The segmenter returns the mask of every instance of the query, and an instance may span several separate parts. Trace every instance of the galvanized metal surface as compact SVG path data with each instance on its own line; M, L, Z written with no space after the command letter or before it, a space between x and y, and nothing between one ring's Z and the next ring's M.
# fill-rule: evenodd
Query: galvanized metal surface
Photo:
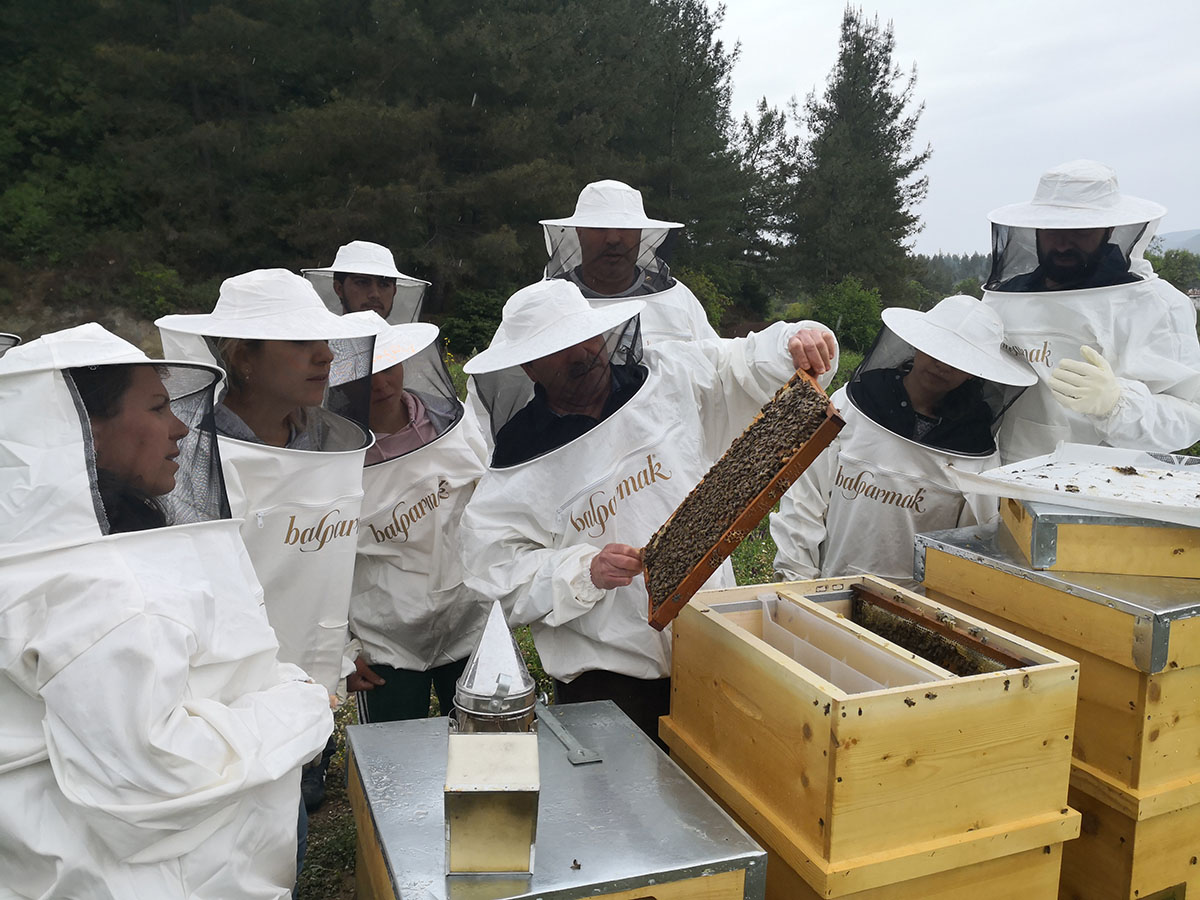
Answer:
M524 732L532 729L536 685L525 664L515 640L505 620L501 605L498 601L493 603L488 619L464 670L456 684L455 703L458 727L463 731L495 731Z
M534 873L528 880L485 876L445 876L443 794L447 754L447 720L439 718L348 727L348 743L357 765L380 842L399 900L571 900L740 869L746 869L745 900L762 900L765 888L766 854L610 701L555 706L559 720L580 742L603 753L602 765L572 766L562 745L549 729L539 730L541 789Z
M1140 670L1151 673L1161 671L1167 664L1170 621L1200 615L1200 579L1056 572L1034 569L1024 558L1008 531L996 523L989 526L976 526L918 534L915 539L915 568L917 579L924 579L925 553L930 548L977 563L1128 614L1134 618L1134 644L1131 650L1134 663Z

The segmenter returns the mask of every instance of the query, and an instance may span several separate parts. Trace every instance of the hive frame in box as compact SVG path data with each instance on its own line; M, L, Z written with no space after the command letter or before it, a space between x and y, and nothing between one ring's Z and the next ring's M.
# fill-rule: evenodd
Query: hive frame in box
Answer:
M717 540L694 565L666 597L657 598L650 593L649 572L646 576L648 596L648 623L660 632L676 617L682 608L770 511L787 490L836 437L845 423L832 403L827 402L824 420L814 433L783 461L775 474L761 491L755 496ZM825 393L813 376L798 370L781 391L792 387L805 380L824 397ZM704 487L705 481L721 460L717 461L705 476L689 494L684 503ZM656 534L664 532L679 511L678 507ZM760 410L743 434L756 424L764 414ZM774 398L767 405L777 402Z
M1023 885L1022 897L1050 899L1056 895L1061 844L1079 836L1080 816L1066 804L1079 665L1064 656L870 575L701 592L673 624L671 715L660 720L660 733L676 759L769 850L767 900L842 897L855 900L921 900L970 894L980 900L1014 897L1012 885ZM763 611L755 602L763 591L800 606L881 654L904 655L928 671L928 678L867 691L845 691L754 633ZM1027 665L958 677L847 620L836 609L859 586L970 635Z

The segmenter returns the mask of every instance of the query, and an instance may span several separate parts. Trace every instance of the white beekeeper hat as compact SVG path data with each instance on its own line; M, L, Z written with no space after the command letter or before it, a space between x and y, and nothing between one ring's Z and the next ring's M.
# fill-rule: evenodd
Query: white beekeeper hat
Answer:
M155 324L162 330L203 336L274 340L319 340L364 337L376 334L377 328L365 317L374 313L358 313L340 316L329 311L309 281L285 269L261 269L228 278L222 283L216 305L210 314L170 315L156 320Z
M924 313L914 310L896 307L883 310L882 317L885 325L899 338L942 363L989 381L1016 386L1027 386L1036 383L1038 377L1025 361L1020 360L1003 350L1004 327L996 312L975 298L963 295L955 295L942 300L932 309Z
M563 279L551 279L525 287L513 294L504 306L501 323L489 347L464 364L464 373L475 374L499 371L544 357L611 330L639 314L646 304L640 300L621 301L597 309L590 306L574 283Z
M988 217L993 224L1015 227L1052 229L1104 228L1143 223L1160 219L1166 212L1165 207L1151 201L1121 194L1115 172L1104 164L1089 160L1077 160L1054 167L1041 176L1032 201L1004 206L989 212Z
M406 361L433 343L439 335L439 327L430 323L405 323L396 325L388 325L378 333L374 346L372 373L380 373ZM384 321L372 312L379 321Z
M574 214L567 218L539 220L543 226L640 229L668 229L684 227L682 223L666 221L648 218L645 213L641 193L628 185L614 180L604 180L588 184L579 195Z
M430 285L428 281L404 274L396 267L393 254L389 249L379 244L365 241L353 241L339 247L332 266L301 269L301 275L320 274L351 273L395 278L406 282Z

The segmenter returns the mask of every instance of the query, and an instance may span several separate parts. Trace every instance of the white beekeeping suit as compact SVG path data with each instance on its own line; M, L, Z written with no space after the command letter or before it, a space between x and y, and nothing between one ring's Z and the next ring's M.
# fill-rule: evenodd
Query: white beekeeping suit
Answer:
M647 625L647 593L641 576L625 587L599 589L590 577L590 564L607 544L618 543L641 548L736 437L731 421L748 424L759 409L795 371L788 350L789 339L801 326L781 322L744 339L668 343L646 349L643 363L636 328L641 299L591 310L571 282L553 279L521 290L509 300L493 345L464 367L477 377L496 440L496 452L463 517L463 551L467 585L502 603L512 623L530 623L545 671L564 683L589 670L603 670L640 679L662 679L670 673L670 635ZM615 384L609 404L622 403L590 428L559 446L527 444L535 387L520 369L524 362L589 344L600 335L604 345L595 358L608 365ZM733 586L732 571L722 568L708 586Z
M323 746L333 726L326 693L298 668L277 661L275 638L262 609L262 594L221 487L211 413L218 370L188 364L151 362L141 351L94 324L35 339L0 361L0 584L0 896L21 898L226 900L232 898L287 899L295 877L300 765ZM137 458L142 471L175 472L166 487L135 489L121 475L125 448L160 448ZM123 381L132 386L111 392L117 415L92 412L106 385ZM146 420L159 429L159 443L143 442ZM146 514L128 527L126 502ZM136 391L149 384L151 405ZM172 448L163 455L162 427Z
M338 315L348 312L373 311L392 324L416 322L420 316L422 301L429 282L402 273L396 266L393 254L385 246L365 241L353 241L339 247L333 263L327 267L302 269L301 274L311 282L328 309ZM345 279L355 280L354 276L363 276L362 285L345 285Z
M361 643L366 662L395 669L425 671L467 659L489 614L488 603L464 585L458 531L464 508L486 466L486 447L475 423L467 419L439 351L437 327L426 322L385 327L375 339L372 420L377 440L363 473L364 494L350 613L351 632ZM382 433L374 420L375 412L399 389L409 410L419 410L419 418L397 433Z
M587 184L580 193L574 214L567 218L541 220L549 258L545 271L545 278L565 278L574 282L591 306L598 308L635 297L644 300L646 305L641 315L641 332L644 345L648 347L665 340L698 340L718 337L699 301L683 283L671 276L666 260L661 255L670 230L684 227L682 223L652 219L645 214L641 192L619 181L607 180ZM580 228L604 231L638 231L628 262L631 284L614 293L603 293L589 286L586 271L590 261L584 252L578 232ZM601 252L618 253L618 248Z
M327 342L332 359L323 403L302 409L303 428L298 426L285 447L263 443L253 431L227 415L228 391L217 410L222 462L233 515L242 519L242 535L265 593L267 614L279 638L281 659L298 665L333 694L342 675L349 603L362 494L362 464L371 439L366 423L371 352L376 329L373 312L338 316L326 310L310 283L296 274L277 269L251 272L225 280L213 312L205 315L171 315L156 320L167 354L229 367L219 348L233 338L255 347L282 342ZM246 387L254 388L258 375Z
M1103 164L1082 160L1059 166L1042 175L1033 201L992 210L993 270L985 287L984 302L995 309L1004 322L1009 350L1032 363L1040 384L1023 394L1006 417L1000 434L1000 450L1006 463L1052 452L1060 441L1169 452L1185 448L1200 439L1200 347L1196 333L1196 310L1187 297L1153 273L1143 255L1165 210L1161 205L1119 193L1116 175Z
M1028 365L1003 351L1004 330L996 314L972 297L956 296L944 299L928 313L898 308L883 310L884 328L848 384L831 398L847 422L840 434L781 498L779 510L770 517L770 531L778 549L774 567L788 581L869 573L900 582L913 579L913 538L918 533L990 521L998 515L996 498L961 493L950 480L948 466L976 473L999 465L994 436L1005 409L1036 377ZM937 397L935 409L925 406L930 397Z

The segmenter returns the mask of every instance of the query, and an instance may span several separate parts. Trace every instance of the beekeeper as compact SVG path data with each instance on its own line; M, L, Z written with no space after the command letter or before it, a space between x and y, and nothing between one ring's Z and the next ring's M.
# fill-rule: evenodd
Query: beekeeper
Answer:
M1166 210L1159 204L1120 194L1115 172L1100 163L1080 159L1051 169L1041 177L1033 200L991 211L993 265L983 298L1003 319L1010 351L1032 363L1040 384L1023 395L1005 418L1000 435L1000 450L1006 463L1052 452L1060 441L1169 452L1185 448L1200 440L1200 347L1196 333L1196 310L1186 296L1153 273L1143 254Z
M340 247L330 267L301 269L301 274L310 281L330 311L339 314L347 312L374 312L392 324L398 324L417 321L428 282L405 274L397 269L392 251L382 245L365 241L353 241Z
M645 214L641 192L619 181L605 180L585 185L578 198L574 214L566 218L541 220L549 258L545 271L546 278L564 278L575 284L591 305L598 308L635 297L646 302L641 317L642 340L647 347L664 340L695 340L718 337L698 299L683 283L672 277L662 252L671 229L683 228L682 223L652 219Z
M356 566L349 615L356 671L348 676L348 689L357 692L360 723L427 717L431 707L431 687L436 691L441 715L450 714L455 686L490 611L482 597L464 585L458 538L462 512L486 466L486 447L474 419L466 418L439 349L437 326L423 322L384 327L375 342L370 414L370 423L376 439L366 458Z
M21 343L21 338L17 335L9 333L0 332L0 356L3 356L11 348Z
M224 280L212 314L167 316L157 320L166 353L222 366L230 384L216 411L222 463L234 516L243 519L242 534L265 592L266 613L280 641L280 659L297 665L333 694L341 677L362 494L362 465L372 438L366 427L371 356L376 329L368 313L339 316L327 311L309 281L283 269L257 270Z
M999 515L996 498L962 493L952 484L947 467L976 472L999 465L994 435L1005 409L1037 377L1027 363L1003 351L1004 328L995 312L974 298L960 295L945 298L927 313L894 307L883 311L884 328L847 385L836 392L831 400L847 421L842 431L781 498L779 511L770 516L770 531L778 549L774 567L785 581L870 573L900 582L913 579L913 538L917 533L991 521Z
M22 898L288 898L295 878L300 765L323 745L333 726L326 692L297 668L277 661L275 637L262 611L262 594L222 489L212 424L213 392L220 375L216 368L152 360L94 323L52 334L10 351L0 362L0 441L6 461L0 469L0 676L0 894Z
M828 382L837 366L834 336L816 323L777 323L744 339L664 343L642 350L637 323L646 301L634 300L592 308L571 280L555 278L524 288L509 299L492 345L463 367L475 376L495 437L495 454L463 516L462 539L467 586L502 602L513 624L530 623L543 666L554 679L559 702L612 699L649 735L657 736L657 718L669 708L670 635L650 628L639 547L660 527L737 435L753 416L797 368L808 368ZM734 584L728 568L710 578L709 586Z

